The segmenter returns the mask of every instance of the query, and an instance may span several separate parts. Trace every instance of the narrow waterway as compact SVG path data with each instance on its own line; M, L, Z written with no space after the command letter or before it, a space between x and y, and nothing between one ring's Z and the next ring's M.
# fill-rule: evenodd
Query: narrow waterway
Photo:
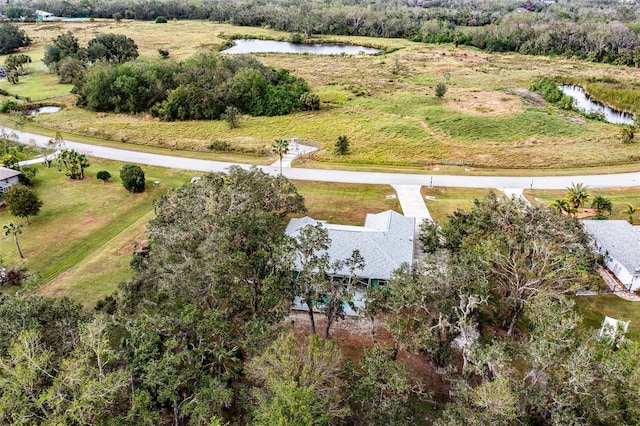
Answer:
M565 94L574 99L573 104L574 108L586 113L600 113L604 115L606 121L616 124L634 124L634 116L630 114L616 110L592 98L586 93L582 87L574 85L561 85L557 87Z

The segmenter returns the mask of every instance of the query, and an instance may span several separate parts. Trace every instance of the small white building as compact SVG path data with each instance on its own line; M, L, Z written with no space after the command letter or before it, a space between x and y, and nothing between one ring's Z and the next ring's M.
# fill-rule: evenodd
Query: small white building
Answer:
M593 239L597 249L604 257L606 266L627 289L632 292L640 289L640 226L634 226L623 220L584 220L582 223L586 231Z
M41 10L36 10L35 12L35 16L37 20L41 20L43 21L50 20L54 20L61 19L57 17L52 13Z
M414 257L414 238L415 218L406 217L394 211L389 210L381 213L367 215L364 226L353 226L332 224L307 217L290 220L286 230L286 234L295 238L304 227L320 223L326 229L331 242L328 252L331 262L348 258L357 249L364 260L365 265L363 269L356 272L361 288L357 290L353 302L356 308L363 308L366 288L382 285L392 277L394 271L404 263L411 265ZM308 310L307 305L297 296L294 300L294 309L303 310ZM359 314L345 303L343 307L347 315L355 316ZM346 276L348 271L336 271L335 277ZM296 266L301 267L300 261L296 258Z
M12 186L19 183L19 179L20 171L0 166L0 193L4 193Z

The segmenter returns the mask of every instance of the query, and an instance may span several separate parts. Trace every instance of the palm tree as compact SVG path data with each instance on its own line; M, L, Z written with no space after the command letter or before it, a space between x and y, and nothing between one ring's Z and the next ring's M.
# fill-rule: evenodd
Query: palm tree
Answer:
M559 213L564 213L571 214L575 212L575 210L567 199L563 199L557 199L548 205L550 207L555 210Z
M589 197L588 190L589 187L581 183L572 183L572 185L566 188L568 192L565 198L570 203L572 207L576 209L584 206L584 204L588 201Z
M5 236L13 235L11 236L13 236L18 253L21 259L24 259L24 257L20 247L19 244L17 235L22 233L22 225L18 225L16 226L12 223L9 224L4 226L3 228L5 232Z
M633 224L633 216L636 212L640 212L640 207L634 207L629 203L627 203L627 207L619 212L622 215L629 215L628 220L629 224Z
M289 151L289 143L287 140L283 139L276 139L273 144L272 149L272 150L275 154L279 156L280 164L280 175L282 175L282 162L284 155L286 155Z
M596 209L597 214L609 213L610 215L612 208L612 203L610 199L598 195L592 200L591 207Z

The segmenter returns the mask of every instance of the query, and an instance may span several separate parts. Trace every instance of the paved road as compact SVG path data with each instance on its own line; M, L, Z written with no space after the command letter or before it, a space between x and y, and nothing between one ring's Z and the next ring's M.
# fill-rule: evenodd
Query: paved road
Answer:
M563 189L575 182L580 182L593 188L610 188L628 186L640 186L640 172L603 175L567 176L557 177L519 177L438 175L366 172L292 168L286 167L283 172L288 178L302 180L333 182L399 185L427 185L451 187L526 189L532 187L536 189ZM234 163L220 162L138 152L67 141L65 147L96 157L127 162L203 172L211 172L224 171ZM49 137L15 130L20 143L46 147ZM279 174L279 167L269 166L259 166L270 174ZM248 164L241 167L249 168Z

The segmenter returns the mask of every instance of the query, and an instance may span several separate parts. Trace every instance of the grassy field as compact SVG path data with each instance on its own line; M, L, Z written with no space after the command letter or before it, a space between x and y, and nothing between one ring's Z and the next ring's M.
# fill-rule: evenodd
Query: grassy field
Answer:
M423 185L421 192L424 197L435 197L435 199L426 198L425 203L434 221L438 222L444 220L447 216L458 209L469 210L473 204L474 199L481 199L485 197L490 190L486 189L436 187L430 188Z
M431 170L435 164L463 164L468 167L505 169L518 175L520 168L559 169L634 164L640 160L640 144L620 144L617 126L585 120L577 114L563 112L547 105L525 90L541 75L556 75L576 79L611 77L626 85L640 79L640 70L556 58L534 57L512 54L492 54L444 45L427 45L404 40L323 36L312 41L347 42L383 48L394 52L380 55L330 56L271 54L256 55L267 65L287 69L308 81L313 91L320 96L324 109L315 113L299 113L282 117L245 117L238 129L230 130L220 122L161 123L148 117L108 114L104 117L69 106L62 113L34 118L37 124L66 131L136 144L202 151L214 140L227 140L237 151L258 154L268 149L275 138L294 136L317 143L321 149L302 166L326 163L346 166L385 167ZM142 57L156 58L159 47L170 49L172 60L181 60L203 49L217 48L230 37L252 37L286 39L289 34L258 28L246 28L208 22L180 21L167 23L98 21L91 23L65 23L25 24L24 28L36 42L30 53L38 63L45 42L70 29L84 44L98 32L113 32L128 35L137 42ZM351 142L351 153L346 156L335 156L332 148L337 136L346 134ZM442 101L434 97L434 86L445 79L449 90ZM33 95L38 89L29 87L24 91ZM9 90L8 83L0 83L0 87ZM34 76L34 81L52 76Z
M192 175L188 172L150 167L144 168L148 184L145 192L141 194L130 194L122 186L117 175L122 164L104 160L92 159L87 178L81 181L71 181L55 168L47 169L39 165L34 187L44 204L39 215L32 218L32 224L23 227L20 243L26 258L24 262L30 271L39 275L41 283L47 283L54 279L58 280L57 289L52 294L68 294L64 288L78 286L84 289L80 301L94 301L110 287L114 289L118 278L124 276L122 270L112 269L103 248L125 236L131 244L142 219L151 212L153 200L164 193L168 188L187 183ZM82 272L74 274L72 269L78 265L93 260L93 265L103 265L103 274L96 270L92 274L102 275L101 279L89 279L88 275L80 281L76 280ZM0 254L6 262L15 263L20 262L12 239L5 237L0 242ZM23 223L22 219L15 218L5 209L0 209L0 223ZM103 183L95 178L95 173L100 170L107 170L114 176L111 182ZM128 265L128 260L113 260L116 265ZM160 186L153 186L153 181L160 181Z
M612 201L613 206L611 215L608 217L611 219L627 219L629 215L620 214L620 211L626 208L628 203L635 207L640 207L640 187L629 187L627 188L605 189L590 189L589 191L591 198L587 203L590 207L590 200L594 197L598 195L608 198ZM560 190L525 190L524 194L529 201L533 203L539 203L548 205L557 199L562 199L565 195L566 191ZM635 218L640 220L640 215L636 213Z

